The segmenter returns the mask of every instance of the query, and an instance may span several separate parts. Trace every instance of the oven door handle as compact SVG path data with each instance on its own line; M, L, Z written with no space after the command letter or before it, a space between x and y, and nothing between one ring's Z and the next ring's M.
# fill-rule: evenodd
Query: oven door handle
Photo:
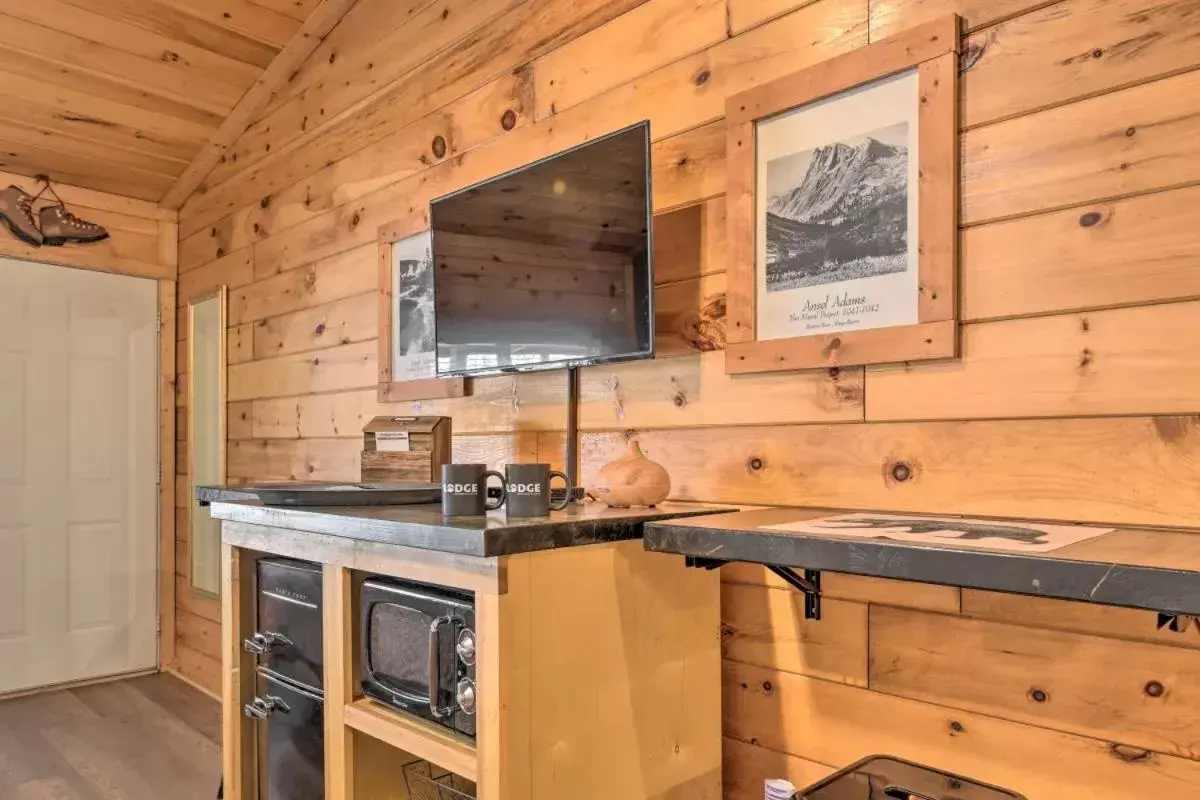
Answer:
M433 620L430 627L429 639L428 684L430 692L429 703L430 712L435 719L442 719L450 715L453 711L453 706L441 706L439 702L441 693L440 676L440 655L441 627L453 623L453 616L442 616Z

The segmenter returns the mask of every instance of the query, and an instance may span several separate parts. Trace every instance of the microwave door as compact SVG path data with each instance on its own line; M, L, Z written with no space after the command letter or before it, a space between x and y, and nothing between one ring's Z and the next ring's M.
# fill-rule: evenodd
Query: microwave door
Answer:
M367 642L365 665L368 679L391 694L394 702L415 713L438 718L449 713L449 693L446 688L453 685L455 665L453 650L454 624L449 616L436 614L434 608L422 609L413 604L388 601L371 603L366 619L365 638Z

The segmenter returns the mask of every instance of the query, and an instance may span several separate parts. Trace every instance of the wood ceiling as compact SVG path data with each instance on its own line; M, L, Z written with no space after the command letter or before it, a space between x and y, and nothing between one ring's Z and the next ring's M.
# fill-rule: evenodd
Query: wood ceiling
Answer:
M185 172L207 172L204 164L219 157L221 140L236 138L271 96L263 74L276 74L280 86L355 0L0 0L0 169L31 176L43 173L63 182L156 202L190 188L182 186L170 191Z

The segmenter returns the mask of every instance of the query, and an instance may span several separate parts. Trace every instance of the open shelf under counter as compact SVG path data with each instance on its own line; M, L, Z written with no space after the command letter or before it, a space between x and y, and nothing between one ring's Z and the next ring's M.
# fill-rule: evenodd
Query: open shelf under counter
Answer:
M473 744L430 723L401 714L365 698L361 698L347 705L343 716L347 727L385 743L410 755L431 763L473 782L478 780L478 763L476 750Z
M644 543L648 550L686 556L694 566L714 567L727 562L755 563L782 570L800 568L815 572L823 570L852 574L1151 610L1161 613L1160 623L1177 626L1200 614L1200 530L1134 529L1099 524L1109 531L1044 552L1010 546L989 548L976 539L972 544L915 542L894 534L886 538L779 530L778 525L862 511L800 508L773 508L646 524ZM990 519L986 522L999 526L1060 525L1064 523ZM882 516L916 517L920 515L877 512ZM958 515L939 515L938 520Z

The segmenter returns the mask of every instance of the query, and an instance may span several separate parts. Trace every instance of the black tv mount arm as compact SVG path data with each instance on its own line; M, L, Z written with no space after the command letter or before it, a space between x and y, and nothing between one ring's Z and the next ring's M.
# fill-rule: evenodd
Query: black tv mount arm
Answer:
M574 489L579 486L579 474L580 470L579 453L579 439L578 418L580 398L579 369L571 366L567 371L568 390L567 397L566 462L566 473L568 477L568 488L572 493L571 500L582 499L582 491L578 492L579 498L575 497Z

